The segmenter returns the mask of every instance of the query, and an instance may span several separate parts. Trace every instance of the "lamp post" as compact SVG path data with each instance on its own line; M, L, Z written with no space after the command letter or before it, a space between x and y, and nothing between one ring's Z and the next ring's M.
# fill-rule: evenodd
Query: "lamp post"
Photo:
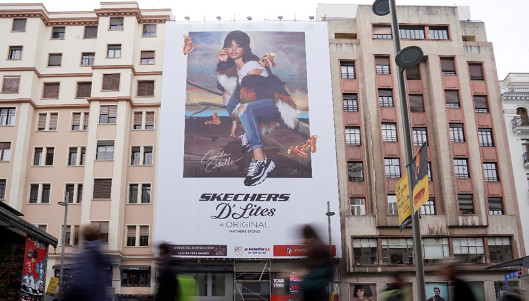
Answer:
M392 36L396 55L395 60L400 70L397 75L400 94L401 105L404 130L405 150L407 162L408 176L408 183L412 183L411 163L413 159L413 150L411 138L411 132L406 88L404 76L404 69L410 67L415 66L423 59L423 52L419 47L413 46L401 49L398 21L395 0L375 0L371 8L375 14L381 16L390 14L391 22ZM422 249L422 242L420 233L419 212L414 213L412 185L409 185L410 206L412 218L413 242L415 257L416 283L417 281L418 300L426 300L424 277L424 267Z
M68 212L69 192L66 192L66 198L65 202L58 202L58 204L65 207L64 214L63 232L62 239L61 261L60 265L59 286L59 300L63 300L63 282L64 260L65 247L66 237L67 220Z
M328 218L328 230L329 246L329 250L331 259L331 261L333 257L332 252L332 245L331 226L331 216L335 215L335 212L330 211L330 201L327 201L327 210L326 214ZM332 272L329 286L329 294L332 294L333 288L333 274ZM331 264L332 266L332 261Z

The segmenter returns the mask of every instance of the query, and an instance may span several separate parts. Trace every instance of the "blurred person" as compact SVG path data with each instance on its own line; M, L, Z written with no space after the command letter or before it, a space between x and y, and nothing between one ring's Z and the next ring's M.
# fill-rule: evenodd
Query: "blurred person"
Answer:
M434 296L431 297L426 300L429 301L445 301L445 299L444 298L440 296L440 288L438 287L434 287Z
M354 301L375 301L368 298L373 296L369 285L356 284L354 287L353 292L353 296L351 300Z
M166 243L161 243L159 246L159 251L158 280L158 289L155 298L156 301L175 301L178 291L178 282L176 273L171 267L171 263L170 246Z
M519 288L515 287L509 289L509 293L508 293L502 297L501 301L522 301L526 300L523 298L522 292Z
M412 300L411 296L406 289L406 285L403 274L397 271L394 275L394 280L387 285L387 289L380 295L379 300L392 301L403 301Z
M444 270L445 276L449 282L450 288L453 294L450 299L452 301L477 301L474 295L468 282L462 279L458 278L459 271L458 270L458 265L461 263L456 260L451 260L447 262L447 266Z
M302 233L306 247L307 258L306 259L306 267L308 271L303 278L301 285L302 294L300 300L305 301L324 301L328 300L327 288L332 277L332 268L331 255L329 251L329 246L325 245L318 236L314 228L309 225L305 225L302 229Z
M78 300L87 301L95 301L108 300L107 291L107 286L110 280L110 261L107 256L101 252L101 248L100 233L99 229L91 225L87 225L81 231L81 236L84 240L83 244L83 248L76 257L72 270L72 276L68 286L65 291L64 301Z

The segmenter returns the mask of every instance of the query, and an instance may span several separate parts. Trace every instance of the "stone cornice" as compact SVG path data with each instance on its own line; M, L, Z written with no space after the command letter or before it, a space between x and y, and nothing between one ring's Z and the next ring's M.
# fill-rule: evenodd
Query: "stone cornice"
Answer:
M95 65L90 67L93 67L91 68L96 70L101 69L130 69L135 76L140 75L161 75L164 73L161 71L149 71L139 72L135 69L134 65Z
M111 102L128 101L132 108L151 107L160 107L161 103L160 102L152 103L135 103L130 96L119 96L115 97L90 97L86 99L89 103L94 101L105 102Z
M105 8L103 9L95 9L94 11L98 17L103 17L126 16L135 16L139 24L140 23L164 23L170 19L170 9L164 11L168 11L168 15L142 15L140 8L113 8L111 9ZM159 9L155 11L160 11Z
M94 101L107 102L126 101L130 103L131 107L136 108L161 107L161 102L149 103L135 103L131 97L125 96L120 96L116 97L90 97L86 99L88 103L84 104L54 104L38 105L30 98L3 99L0 99L0 105L28 103L35 109L84 109L90 107L90 102Z
M64 77L92 77L93 73L73 73L51 74L43 74L38 71L35 67L14 67L12 68L0 68L0 72L33 72L40 78Z

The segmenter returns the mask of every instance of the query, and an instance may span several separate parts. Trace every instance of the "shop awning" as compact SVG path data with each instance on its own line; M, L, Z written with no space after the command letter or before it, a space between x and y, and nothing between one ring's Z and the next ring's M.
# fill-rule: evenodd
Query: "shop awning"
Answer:
M529 268L529 256L525 256L520 258L490 266L485 269L510 268L516 269L521 268Z
M41 230L32 224L25 220L20 217L24 215L10 206L4 202L0 202L0 227L5 227L23 236L28 234L49 245L56 247L58 242L57 238L51 235L46 232Z

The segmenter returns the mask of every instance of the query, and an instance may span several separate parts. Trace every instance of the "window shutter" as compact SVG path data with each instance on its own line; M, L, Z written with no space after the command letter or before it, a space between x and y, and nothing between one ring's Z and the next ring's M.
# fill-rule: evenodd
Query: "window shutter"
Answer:
M120 74L114 74L112 75L111 86L111 90L119 90L120 80Z
M60 66L61 64L62 58L62 54L50 54L49 56L49 60L48 65L51 66Z
M373 34L384 35L390 35L392 34L390 26L374 26L373 29Z
M442 71L455 71L455 63L454 58L441 58L441 67Z
M134 128L137 129L141 129L142 121L142 112L134 112Z
M375 57L375 64L378 65L388 66L389 64L389 58L387 57Z
M474 96L474 101L475 109L486 109L488 108L487 103L487 98L484 96Z
M26 25L26 19L14 19L13 24L13 26L12 30L15 31L25 31Z
M127 237L130 238L135 238L136 236L136 226L127 226Z
M108 107L108 112L109 118L114 117L114 118L117 117L117 106L115 105L111 105L109 106Z
M422 95L409 95L410 110L413 112L424 112L424 107Z
M40 115L39 113L38 130L44 130L46 128L46 124L47 114L45 113L41 113Z
M406 68L406 79L409 80L420 80L421 78L420 72L419 65L417 65L412 67Z
M149 59L154 58L154 51L142 51L141 54L141 59Z
M44 84L44 90L43 97L46 98L58 98L59 92L59 86L61 86L57 83L52 83L54 84Z
M20 77L4 77L4 82L2 91L5 92L15 93L18 92L19 89Z
M89 113L87 111L85 114L84 112L83 128L85 130L89 129L88 128L89 117Z
M471 80L483 80L484 78L482 67L482 65L480 64L469 64L469 71Z
M147 226L140 226L140 236L148 236L149 234L149 227Z
M108 115L109 113L109 106L107 105L101 105L100 108L100 114L103 115Z
M91 95L91 83L78 83L77 92L77 97L90 97Z
M394 96L392 94L392 90L386 89L379 89L379 97L390 97Z
M151 129L154 125L154 114L156 113L152 112L146 112L146 126L149 127L150 125Z
M123 18L119 17L113 17L111 18L110 19L110 25L122 25L123 23Z
M50 124L49 129L51 130L55 130L57 129L58 113L51 113L50 116Z
M81 113L73 113L72 116L72 125L75 126L79 126L80 124Z
M112 179L95 179L94 182L94 193L93 198L96 199L106 199L111 198L111 191Z
M85 33L84 38L93 38L97 37L97 33L98 27L96 26L86 26L85 29Z
M446 103L459 103L459 95L457 90L446 90L445 93Z

